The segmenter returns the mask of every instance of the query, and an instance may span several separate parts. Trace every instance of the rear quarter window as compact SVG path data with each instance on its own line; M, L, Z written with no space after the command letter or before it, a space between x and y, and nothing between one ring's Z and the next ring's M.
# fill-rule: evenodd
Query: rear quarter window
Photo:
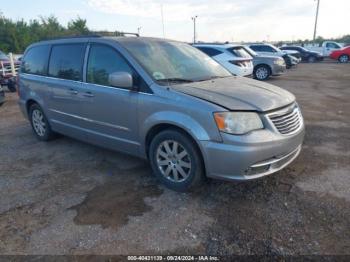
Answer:
M234 47L226 49L232 54L237 57L242 58L251 58L250 54L242 47Z
M47 71L48 57L49 57L50 47L49 45L42 45L40 46L36 46L29 49L26 54L23 58L22 61L21 72L24 73L39 75L46 75Z
M82 81L83 62L85 54L85 50L86 44L61 44L59 45L53 45L51 52L49 66L49 76L64 79L78 81Z
M206 47L196 47L200 50L209 56L211 57L224 53L214 48Z

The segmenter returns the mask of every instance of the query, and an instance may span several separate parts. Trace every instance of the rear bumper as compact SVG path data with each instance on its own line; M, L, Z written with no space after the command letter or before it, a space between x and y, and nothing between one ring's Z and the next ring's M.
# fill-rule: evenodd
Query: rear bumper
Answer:
M262 130L256 131L244 136L234 136L223 133L224 142L220 143L205 141L201 142L202 151L204 156L207 176L213 178L227 180L249 180L259 178L276 172L282 169L291 163L299 155L305 134L304 127L292 136L283 136L267 130Z

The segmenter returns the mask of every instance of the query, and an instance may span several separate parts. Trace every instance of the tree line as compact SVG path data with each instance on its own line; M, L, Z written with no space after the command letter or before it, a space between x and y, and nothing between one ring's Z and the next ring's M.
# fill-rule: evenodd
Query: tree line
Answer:
M40 17L37 19L33 19L27 22L22 19L17 21L4 17L0 11L0 50L6 53L10 52L19 54L24 52L25 49L31 44L40 41L54 38L70 36L76 36L93 34L106 35L123 35L123 32L92 31L88 28L86 19L78 17L69 21L66 27L62 25L55 16L44 17Z
M60 24L55 16L43 17L39 17L39 19L34 19L27 22L23 20L14 21L4 17L0 12L0 50L4 52L23 53L27 46L35 42L47 39L58 37L82 35L91 33L86 24L86 20L79 17L70 21L66 27Z
M15 53L23 53L27 46L38 41L60 37L85 35L89 34L118 35L124 35L120 32L107 32L103 31L99 32L92 32L87 26L87 20L79 17L68 22L67 26L61 25L55 16L44 17L40 17L37 19L33 19L27 22L22 19L17 21L7 18L0 13L0 50L6 53L12 52ZM326 40L333 40L350 45L350 35L346 35L336 39L325 39L321 37L318 37L315 42L320 43ZM314 41L308 40L299 40L293 42L300 44L307 44Z

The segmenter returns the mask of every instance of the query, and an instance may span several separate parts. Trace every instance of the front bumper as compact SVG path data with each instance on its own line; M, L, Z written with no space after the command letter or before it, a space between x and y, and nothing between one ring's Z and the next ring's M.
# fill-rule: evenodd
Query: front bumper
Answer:
M223 143L208 141L201 141L201 148L203 153L207 175L208 177L226 180L249 180L254 179L268 175L278 171L282 169L288 165L299 155L304 137L304 126L296 133L289 136L284 136L267 129L255 131L243 136L235 136L227 134L222 134L223 138Z
M272 67L272 75L275 76L284 74L286 71L286 65L282 65L274 64Z

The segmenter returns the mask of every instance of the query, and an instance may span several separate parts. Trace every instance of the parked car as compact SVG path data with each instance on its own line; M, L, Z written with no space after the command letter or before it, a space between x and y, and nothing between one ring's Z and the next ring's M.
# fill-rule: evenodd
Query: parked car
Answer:
M10 58L4 53L0 51L0 85L5 85L8 87L9 91L14 92L16 91L16 81L15 77L16 77L12 72ZM16 61L14 61L15 72L18 72L18 70L20 66L20 62Z
M197 48L214 59L216 61L228 70L233 74L239 76L248 76L252 75L254 67L253 66L253 58L245 50L242 45L224 44L196 44L192 46Z
M295 58L296 58L297 63L299 64L302 60L301 55L298 51L290 50L280 50L282 51L288 55L293 56Z
M297 64L302 60L298 59L295 51L291 52L286 52L281 50L275 46L270 44L250 44L249 47L253 50L259 54L264 55L274 56L281 57L284 59L288 69ZM295 55L292 58L291 54L291 53Z
M253 74L254 78L258 80L266 80L271 76L276 76L280 75L284 73L286 69L286 65L285 61L282 57L268 56L261 55L257 54L254 50L251 49L247 46L242 47L253 57L253 63L254 67Z
M0 86L0 106L4 104L3 103L5 102L5 93L1 85Z
M313 63L318 61L322 61L323 59L323 57L321 53L320 52L312 51L309 50L303 47L297 46L284 46L279 48L284 51L289 51L289 50L293 51L297 51L300 53L302 61L305 62Z
M289 92L278 87L251 79L234 76L222 66L199 50L185 43L155 38L127 37L106 38L102 37L79 37L39 42L28 47L24 55L22 67L19 77L19 104L24 115L28 117L37 138L44 141L52 139L56 132L94 144L140 157L149 160L153 171L159 180L171 189L183 191L198 187L206 176L214 178L230 180L248 180L262 177L280 170L292 162L299 155L304 135L303 117L293 95Z
M333 51L330 55L330 58L337 60L341 63L347 63L349 62L350 54L350 46L349 46L342 48L343 49Z
M308 50L313 51L315 51L321 53L323 57L328 57L333 51L341 49L343 47L342 44L332 41L324 41L322 44L318 45L307 45L305 46Z

